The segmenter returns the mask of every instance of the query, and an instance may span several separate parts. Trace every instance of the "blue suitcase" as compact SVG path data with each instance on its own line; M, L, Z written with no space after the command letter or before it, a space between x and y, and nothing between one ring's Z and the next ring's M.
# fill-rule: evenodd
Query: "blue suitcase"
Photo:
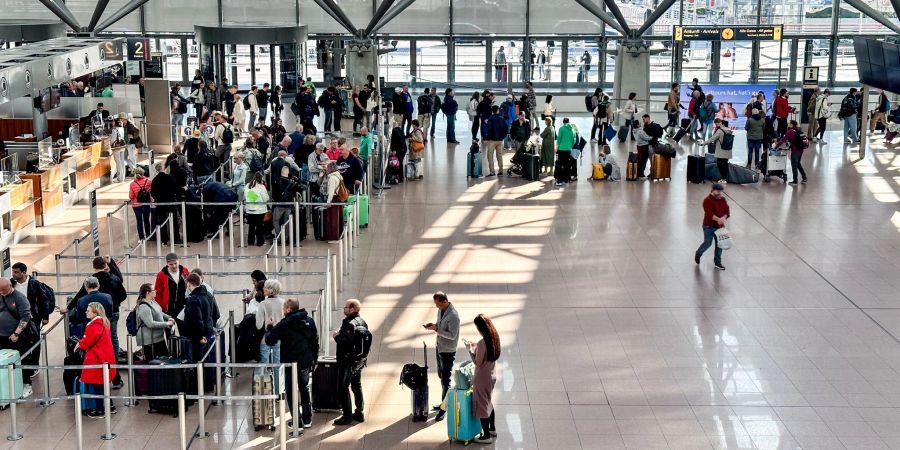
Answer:
M451 441L458 441L466 443L473 440L481 431L481 425L480 421L473 413L473 390L455 389L448 390L446 402L447 404L447 417L448 435Z
M467 178L482 178L482 161L480 152L474 153L470 151L467 155Z

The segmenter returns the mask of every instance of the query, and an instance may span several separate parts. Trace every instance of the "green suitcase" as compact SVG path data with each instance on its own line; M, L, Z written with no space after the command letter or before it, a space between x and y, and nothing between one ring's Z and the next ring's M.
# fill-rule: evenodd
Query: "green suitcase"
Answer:
M351 195L348 200L349 205L344 207L344 217L345 223L349 218L350 207L351 208L355 207L354 204L358 198L360 202L359 209L359 223L360 227L367 227L369 216L369 195Z

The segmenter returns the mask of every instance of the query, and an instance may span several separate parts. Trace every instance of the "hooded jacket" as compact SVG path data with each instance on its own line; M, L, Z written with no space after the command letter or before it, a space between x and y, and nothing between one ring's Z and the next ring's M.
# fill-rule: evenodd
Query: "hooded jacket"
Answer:
M281 362L286 363L297 362L300 369L310 368L315 364L319 350L319 343L316 325L305 309L300 309L289 314L271 328L265 335L266 344L272 346L280 342Z
M169 274L166 266L157 274L154 287L157 293L156 300L164 312L172 316L176 316L184 306L186 291L186 279L190 272L183 266L179 265L178 269L181 274L177 284Z

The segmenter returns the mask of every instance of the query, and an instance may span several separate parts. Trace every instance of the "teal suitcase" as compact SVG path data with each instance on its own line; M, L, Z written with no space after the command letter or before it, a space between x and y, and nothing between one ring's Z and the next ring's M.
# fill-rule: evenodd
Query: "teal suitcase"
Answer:
M359 199L360 204L359 207L359 223L360 227L367 227L369 215L369 195L351 195L348 199L348 205L344 207L344 221L347 222L349 217L350 208L356 207L352 205Z
M22 371L20 365L15 368L13 373L14 379L14 386L15 392L10 393L10 385L8 365L19 363L20 354L17 350L9 349L2 349L0 352L0 400L0 407L5 408L10 404L4 399L18 399L22 397L23 393L23 384Z
M470 389L466 390L462 389L450 389L447 394L447 416L448 435L451 441L456 441L467 443L473 440L481 432L481 424L479 419L473 415L473 391Z

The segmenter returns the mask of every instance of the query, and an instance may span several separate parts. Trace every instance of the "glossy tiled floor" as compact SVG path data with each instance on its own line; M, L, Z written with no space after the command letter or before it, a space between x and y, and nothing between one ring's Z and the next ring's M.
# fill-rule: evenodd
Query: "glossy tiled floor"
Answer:
M377 341L363 378L368 422L347 428L332 428L333 415L315 416L315 426L289 445L293 448L447 448L446 423L413 424L409 419L409 392L396 383L402 363L422 360L421 342L434 343L420 326L433 318L432 291L446 290L463 318L463 337L477 337L470 320L479 312L493 316L504 344L495 396L499 436L493 448L525 449L900 448L900 315L898 269L900 265L900 158L877 137L866 159L840 144L840 134L828 133L829 145L812 147L804 157L811 182L794 188L776 182L727 187L735 247L724 255L725 272L713 271L709 253L698 267L691 257L701 238L701 202L710 186L685 184L686 145L680 149L670 182L584 182L590 161L581 161L581 181L560 190L548 178L536 183L516 178L465 180L465 155L469 142L448 147L440 132L426 155L425 179L396 186L372 201L371 218L342 297L358 296ZM253 434L247 402L210 408L207 418L208 440L193 439L192 447L234 448L273 447L273 434ZM105 445L117 448L174 448L177 444L177 420L147 414L140 408L121 408L113 423L119 438ZM44 410L27 405L18 411L26 437L17 447L73 447L72 404L63 402ZM46 230L13 254L52 272L52 255L62 247L60 236L75 235L84 225L83 221ZM85 435L88 447L99 447L102 422L90 421ZM229 382L229 393L248 392L248 373ZM243 287L244 280L213 279L214 287ZM321 254L326 245L306 242L303 252ZM307 289L317 282L296 280L288 288ZM110 202L124 190L116 186L102 195ZM439 395L437 377L431 377L431 398ZM624 161L628 147L615 145L620 161ZM3 413L0 431L8 428L8 413ZM196 407L191 410L189 426L196 426ZM235 271L256 268L234 262Z

